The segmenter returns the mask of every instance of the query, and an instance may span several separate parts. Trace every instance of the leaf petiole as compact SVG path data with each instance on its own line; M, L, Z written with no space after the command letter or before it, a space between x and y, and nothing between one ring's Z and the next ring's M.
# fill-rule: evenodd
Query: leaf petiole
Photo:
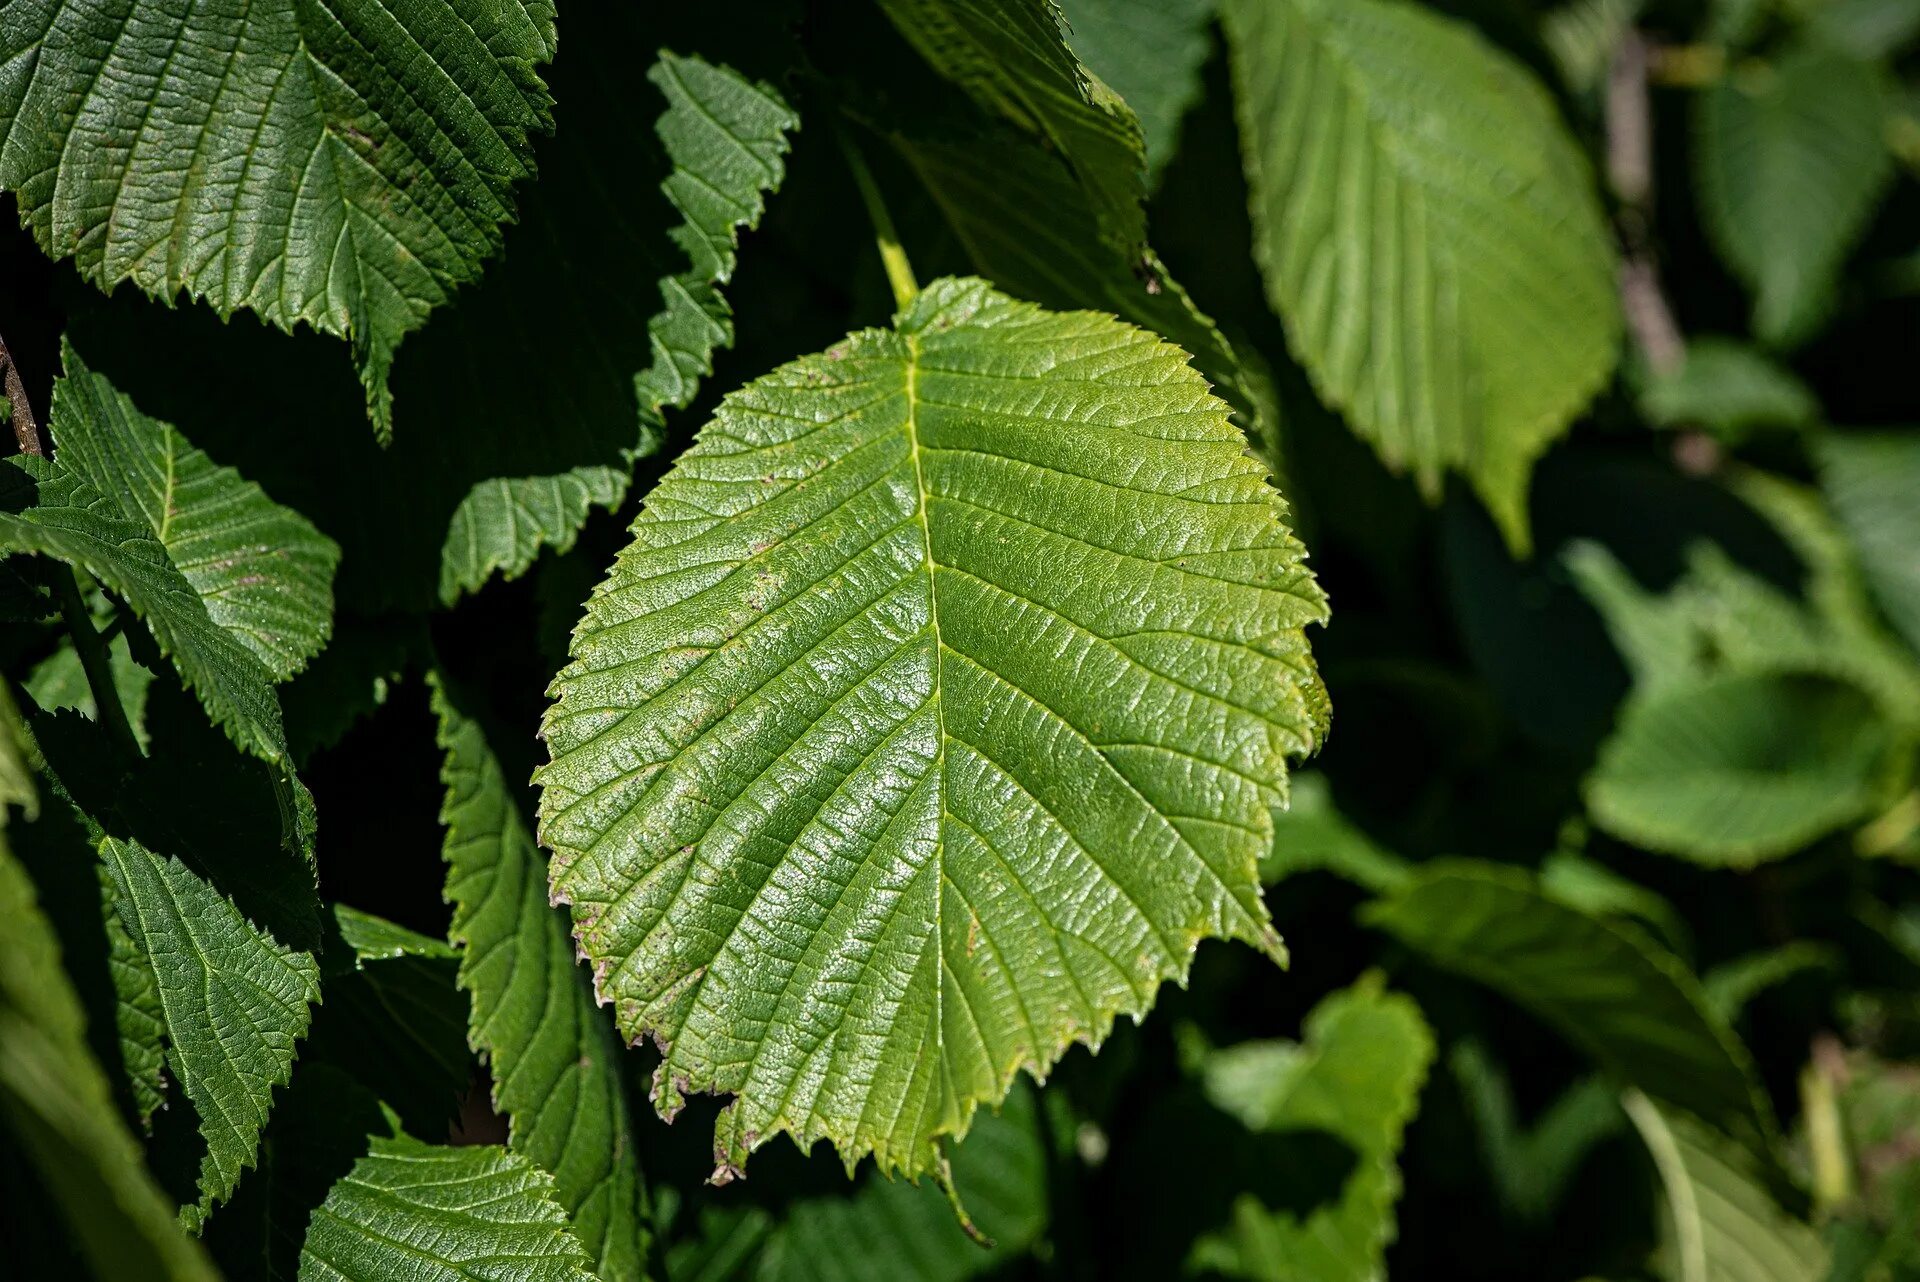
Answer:
M113 681L107 642L95 627L73 570L62 565L54 567L52 577L60 608L95 702L98 719L115 739L136 757L143 755L120 700Z
M859 150L843 128L837 133L841 148L874 228L877 247L898 307L905 309L919 293L917 281L882 196Z

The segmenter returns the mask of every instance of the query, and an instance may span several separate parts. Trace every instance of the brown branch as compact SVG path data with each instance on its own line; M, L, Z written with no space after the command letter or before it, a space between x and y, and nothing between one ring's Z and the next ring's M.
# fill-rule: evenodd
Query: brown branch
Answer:
M4 377L5 391L11 406L11 420L20 453L44 457L45 450L30 403L16 365L4 340L0 336L0 371Z
M1621 38L1608 72L1606 108L1607 174L1620 205L1617 220L1624 248L1620 277L1622 311L1628 328L1650 371L1658 377L1675 373L1685 360L1685 343L1663 290L1651 242L1654 191L1652 125L1648 80L1650 51L1643 35L1631 28Z

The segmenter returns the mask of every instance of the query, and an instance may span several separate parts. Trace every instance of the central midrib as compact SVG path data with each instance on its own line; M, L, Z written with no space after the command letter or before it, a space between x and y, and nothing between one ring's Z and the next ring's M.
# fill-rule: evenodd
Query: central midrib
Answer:
M934 642L934 663L932 701L936 719L936 753L932 768L938 808L936 823L934 909L931 925L936 959L933 1020L941 1051L939 1057L944 1080L943 1093L952 1093L951 1068L947 1061L944 1030L944 984L946 968L943 925L944 905L946 804L944 771L947 746L943 700L944 648L940 633L936 571L928 513L930 492L925 480L917 423L917 380L920 351L918 336L910 332L904 334L908 355L905 372L906 432L914 475L916 508L922 535L928 587L929 628Z

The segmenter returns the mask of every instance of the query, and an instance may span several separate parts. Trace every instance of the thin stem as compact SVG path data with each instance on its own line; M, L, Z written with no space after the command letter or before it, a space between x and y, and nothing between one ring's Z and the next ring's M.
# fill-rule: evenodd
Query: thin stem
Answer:
M98 719L108 732L136 757L142 754L113 682L109 652L106 643L95 627L72 570L64 565L56 567L52 576L61 611L96 705Z
M877 247L897 304L903 310L919 293L917 281L880 192L860 152L843 128L838 134L840 145L874 228Z
M1673 374L1683 365L1687 348L1663 289L1651 241L1654 197L1652 123L1648 83L1649 47L1639 31L1630 29L1621 39L1609 69L1606 104L1608 177L1621 206L1616 217L1625 251L1620 276L1622 310L1630 333L1652 373L1659 377Z
M4 338L0 338L0 372L3 376L5 390L10 409L10 419L20 452L27 455L44 456L45 450L38 432L36 420L15 363L5 343Z
M968 1238L982 1248L992 1249L995 1244L992 1239L979 1229L964 1206L954 1182L946 1136L942 1135L935 1139L936 1160L931 1172L935 1182L947 1199L961 1229Z

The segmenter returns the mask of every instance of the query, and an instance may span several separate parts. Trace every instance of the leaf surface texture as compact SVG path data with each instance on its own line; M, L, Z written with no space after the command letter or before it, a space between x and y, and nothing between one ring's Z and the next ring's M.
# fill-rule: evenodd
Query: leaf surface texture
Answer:
M936 1136L964 1134L976 1103L1000 1100L1020 1067L1041 1073L1072 1043L1101 1041L1118 1012L1144 1012L1161 980L1182 975L1199 938L1224 934L1279 952L1256 879L1291 756L1317 743L1326 709L1301 629L1324 615L1323 599L1245 442L1176 349L1105 316L1048 313L963 279L930 285L886 330L866 330L736 392L647 502L628 548L590 601L547 718L540 819L556 896L573 904L576 932L628 1035L652 1031L666 1047L654 1099L671 1116L687 1089L735 1093L716 1144L724 1175L779 1130L915 1175L933 1164Z

